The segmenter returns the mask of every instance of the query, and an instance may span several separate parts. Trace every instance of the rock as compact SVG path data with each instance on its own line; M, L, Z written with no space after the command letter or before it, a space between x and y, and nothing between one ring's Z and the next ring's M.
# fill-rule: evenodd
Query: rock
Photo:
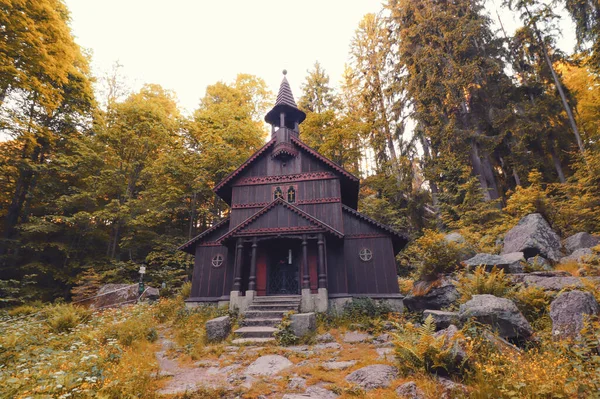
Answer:
M585 257L592 256L594 254L591 248L580 248L580 249L576 249L571 255L564 257L560 259L559 263L563 264L572 262L579 263L583 262Z
M392 348L376 348L376 352L378 353L378 360L380 360L393 361L395 356Z
M466 241L465 239L460 233L456 232L452 232L450 233L445 235L444 238L446 242L451 243L463 244L467 242Z
M451 399L457 397L457 395L463 395L468 393L468 389L465 385L458 383L454 382L449 379L440 377L438 380L440 384L444 388L444 392L440 399Z
M321 365L324 369L329 370L341 370L354 366L357 362L353 360L350 361L338 361L336 362L332 361L326 362Z
M154 300L159 297L159 290L155 288L147 286L142 296L139 296L139 284L106 284L101 287L94 297L80 303L83 305L88 305L90 308L95 309L110 307L117 307L127 303L129 304L139 299L147 299Z
M411 381L399 386L396 390L396 395L401 398L408 399L425 399L424 393L418 388L415 382Z
M439 331L434 334L434 337L437 339L443 338L445 340L442 349L446 350L450 349L450 353L452 354L453 358L453 362L455 366L459 366L467 357L467 354L465 348L465 342L461 339L454 338L458 332L458 328L454 325L451 325L445 329ZM451 372L454 370L447 370L435 370L438 372Z
M520 353L523 353L521 349L489 331L483 331L483 337L501 353L505 355L512 355L514 356Z
M333 336L329 333L327 333L323 334L317 335L316 340L317 342L322 343L334 342L335 340Z
M375 344L385 344L391 342L392 338L390 335L390 334L385 333L377 336L374 341Z
M580 232L571 236L564 240L564 246L567 250L571 254L579 249L587 248L591 248L595 246L600 244L600 238L589 234L585 232Z
M592 294L588 292L578 291L570 291L559 294L552 302L550 306L550 316L552 320L552 329L554 336L577 338L583 326L584 319L584 315L595 315L599 313L600 309L596 300Z
M552 270L552 267L548 260L541 256L537 255L538 256L528 258L527 261L533 268L547 270Z
M423 295L409 295L404 298L404 305L411 311L422 311L428 309L439 310L450 306L456 302L460 296L456 288L452 282L446 279L444 279L438 287L433 287Z
M306 388L306 381L304 378L298 377L293 377L295 378L291 378L287 386L287 389L294 390L301 390Z
M474 295L472 299L460 306L459 315L461 321L465 322L472 318L481 323L489 325L496 329L501 337L509 339L527 339L532 335L533 331L529 323L511 300L485 294L487 295Z
M583 284L580 278L571 276L568 272L556 271L552 272L534 272L532 273L509 275L514 283L521 283L527 287L530 286L534 286L547 291L559 291L566 287L582 288Z
M460 324L459 316L458 312L454 312L434 310L425 310L423 313L423 319L425 319L430 315L433 319L436 326L436 330L444 329L448 327L453 324L456 325Z
M230 334L231 330L231 321L229 316L223 316L207 321L205 325L206 334L206 338L208 342L216 342L224 340Z
M302 337L313 331L315 331L316 327L316 318L315 313L311 312L312 313L306 313L292 314L290 317L290 327L293 333L298 337Z
M517 225L507 232L504 238L504 246L501 254L519 252L523 252L526 259L540 254L546 258L556 262L563 256L560 252L561 245L559 236L551 228L545 219L538 213L534 213L526 216L519 221Z
M286 358L282 356L278 355L267 355L260 357L247 367L246 372L247 375L257 375L270 376L274 375L287 368L293 366L293 363Z
M523 273L523 267L520 261L525 261L523 254L523 252L515 252L513 253L509 253L502 255L495 255L483 253L480 253L469 259L463 262L467 266L471 267L484 266L486 271L491 271L495 265L498 269L502 269L507 273Z
M391 366L378 364L379 365L370 365L357 370L347 376L346 381L357 384L358 385L367 391L378 388L387 388L394 379L398 377L398 372L397 368Z
M373 336L369 334L355 331L353 332L348 332L344 335L343 340L346 343L358 343L367 341L373 339Z
M329 343L324 343L315 345L314 348L316 350L338 349L341 349L341 345L336 342L331 342Z
M381 325L381 329L384 331L390 331L395 330L396 327L394 322L389 321L384 321Z

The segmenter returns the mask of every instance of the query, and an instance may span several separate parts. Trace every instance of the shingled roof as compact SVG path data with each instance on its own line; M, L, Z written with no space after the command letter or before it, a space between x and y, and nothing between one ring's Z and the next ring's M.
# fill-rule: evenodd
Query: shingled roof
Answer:
M284 76L280 86L276 102L273 108L265 115L265 121L270 124L275 126L279 126L281 113L286 113L286 121L291 121L301 123L305 120L306 114L298 108L294 99L289 83L285 77L286 71L284 71Z

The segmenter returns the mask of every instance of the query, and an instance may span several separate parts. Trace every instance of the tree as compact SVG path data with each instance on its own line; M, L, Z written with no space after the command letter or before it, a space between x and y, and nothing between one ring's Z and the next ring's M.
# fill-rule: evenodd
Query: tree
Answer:
M330 78L326 73L324 69L321 68L320 63L316 60L313 71L309 71L305 81L301 86L302 94L299 100L299 104L300 108L307 112L311 112L322 113L335 107L336 100L332 89L329 85Z
M585 52L588 57L585 59L586 63L596 74L600 74L600 2L597 0L565 0L565 5L567 10L575 22L576 26L577 41L579 49Z

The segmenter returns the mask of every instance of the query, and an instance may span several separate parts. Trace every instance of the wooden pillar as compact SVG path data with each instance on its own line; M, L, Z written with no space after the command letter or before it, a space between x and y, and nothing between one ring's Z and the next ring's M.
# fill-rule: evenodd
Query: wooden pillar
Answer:
M323 234L319 232L317 241L318 249L318 288L327 288L326 274L325 267L326 267L325 262L325 253L324 248L325 242L325 238Z
M258 242L256 237L254 237L252 242L251 259L249 282L248 290L256 290L256 270L257 252Z
M234 278L233 291L241 291L241 273L242 261L243 243L242 238L238 238L236 244L235 263L234 274Z
M302 237L302 256L303 260L302 265L303 276L302 285L302 289L310 289L310 279L308 261L307 235L305 233Z

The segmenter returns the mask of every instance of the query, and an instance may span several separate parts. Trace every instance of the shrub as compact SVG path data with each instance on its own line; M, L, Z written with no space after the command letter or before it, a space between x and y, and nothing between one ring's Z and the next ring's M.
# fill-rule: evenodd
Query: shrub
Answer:
M458 282L457 289L461 295L460 301L463 303L471 299L473 295L489 294L499 297L505 297L509 295L512 290L511 282L505 275L504 270L498 270L495 266L491 272L486 272L484 266L478 266L472 274L464 270L458 277Z
M179 297L183 300L184 300L190 297L191 293L192 286L191 282L188 281L182 285L179 295Z
M53 332L60 333L69 331L81 323L87 320L91 313L86 309L70 304L60 304L56 305L50 306L44 310L44 316L46 320L46 323Z
M543 289L533 286L519 289L512 293L511 298L527 320L533 323L547 314L550 301L548 296Z
M415 277L419 280L434 280L438 278L440 274L454 272L460 265L460 261L462 249L462 245L455 242L449 242L445 240L444 234L436 232L432 230L425 230L425 234L413 242L413 243L405 252L405 257L408 263L416 267Z
M274 336L278 344L282 346L288 346L296 344L300 340L293 332L291 328L291 322L290 317L293 312L287 312L284 316L281 322L277 325L277 329L274 333Z
M435 322L431 315L427 317L422 325L418 327L409 327L407 334L401 335L396 335L396 339L394 343L400 368L404 374L416 372L423 372L446 375L453 374L462 374L467 368L467 359L460 355L456 347L458 340L464 339L463 334L459 332L449 339L447 335L435 336Z
M414 282L412 279L408 278L404 278L398 277L398 281L399 289L401 294L406 295L410 294L412 291Z

